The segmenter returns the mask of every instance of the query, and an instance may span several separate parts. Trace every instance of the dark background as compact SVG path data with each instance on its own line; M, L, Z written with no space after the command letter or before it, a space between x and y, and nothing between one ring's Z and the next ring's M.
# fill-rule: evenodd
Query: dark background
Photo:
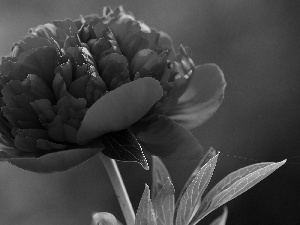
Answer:
M300 131L300 55L299 28L300 2L280 0L267 1L259 0L250 0L148 1L101 1L97 0L85 1L61 1L57 0L45 1L32 1L0 0L0 56L8 53L13 43L23 37L29 28L58 19L70 18L75 19L81 14L97 13L101 14L103 6L110 5L114 8L120 4L150 26L166 31L172 37L176 50L180 43L190 46L193 52L193 58L196 64L215 62L222 68L228 84L222 106L210 120L194 132L200 143L207 149L211 146L221 152L215 172L208 189L229 173L242 167L262 161L280 161L287 158L288 163L249 191L228 203L229 213L227 224L284 224L295 225L300 223ZM71 171L48 175L40 175L23 171L6 163L0 163L0 224L27 225L41 224L46 225L60 224L69 225L80 225L89 224L92 211L105 211L112 212L123 221L118 204L99 158L94 158L87 163ZM119 163L129 194L136 210L146 182L151 185L150 172L144 171L139 165L132 163ZM180 189L196 164L195 162L165 160L178 194ZM223 209L218 209L203 220L200 224L208 224L221 213Z

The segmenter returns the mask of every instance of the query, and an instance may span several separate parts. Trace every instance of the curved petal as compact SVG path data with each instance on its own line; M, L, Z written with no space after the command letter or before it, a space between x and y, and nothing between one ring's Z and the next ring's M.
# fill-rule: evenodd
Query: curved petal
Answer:
M187 86L185 91L179 98L176 106L167 113L170 118L178 123L188 129L192 129L201 125L213 115L216 111L220 105L223 99L226 84L223 73L217 65L213 64L204 64L206 65L197 66L194 72L188 80Z
M124 129L141 119L149 110L163 95L163 91L159 82L152 78L146 77L148 78L141 78L126 84L108 93L99 99L88 109L79 129L77 136L78 142L83 142L97 137L107 133Z
M37 26L37 27L29 29L28 34L28 36L36 36L44 38L50 40L52 40L52 38L58 43L60 47L63 47L64 42L67 36L67 34L61 29L57 27L53 24L48 23L46 24Z
M81 164L94 156L102 150L101 146L98 148L86 148L78 149L64 150L52 153L49 153L39 157L35 158L16 158L7 160L12 164L20 168L31 171L41 173L50 173L54 172L65 171Z
M44 38L36 36L28 36L21 40L17 43L14 44L14 47L13 47L11 56L13 57L17 57L24 52L30 51L30 50L45 46L52 47L53 47L53 44L48 40Z
M202 155L202 148L195 137L190 132L167 117L165 116L158 115L144 121L140 121L136 123L131 127L133 132L141 145L145 149L152 154L167 158L180 159L188 159L199 160Z
M78 29L74 21L68 18L61 21L59 20L56 21L53 21L53 23L56 27L60 28L69 36L75 36L78 31Z
M107 225L121 225L121 224L116 218L113 214L105 212L103 212L93 213L91 225L102 225L100 224Z
M167 49L168 51L168 60L173 61L174 61L175 57L175 52L172 41L171 37L166 33L162 31L159 31L158 47L163 49Z
M137 53L136 54L131 61L130 66L130 67L132 74L136 74L138 72L140 75L140 77L146 77L150 76L158 80L160 80L164 73L166 65L167 65L167 56L168 52L166 51L162 52L161 54L157 54L155 51L148 49L144 49L142 50L141 50Z
M117 17L109 21L108 25L115 37L118 42L123 54L127 57L130 61L138 51L148 48L157 52L159 52L163 49L159 49L158 43L163 47L165 47L165 40L161 40L161 42L159 42L159 38L160 34L143 23L143 22L135 20L135 18L130 14L126 14L122 8L118 9Z
M34 74L38 76L38 77L42 79L50 86L53 80L54 76L54 70L56 66L57 54L56 49L52 47L43 46L35 50L29 55L27 56L21 64L20 68L20 72L27 74Z

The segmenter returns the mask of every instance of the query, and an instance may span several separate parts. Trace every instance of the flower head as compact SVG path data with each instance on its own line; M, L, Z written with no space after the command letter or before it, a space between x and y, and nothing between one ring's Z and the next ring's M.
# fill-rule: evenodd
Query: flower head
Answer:
M0 127L2 147L0 153L0 158L25 169L41 172L48 172L66 170L83 162L101 151L112 158L129 161L135 158L143 164L145 160L139 146L153 154L166 157L193 157L201 155L201 146L188 130L199 126L215 112L221 103L226 83L220 69L214 63L195 67L189 48L180 46L178 55L173 49L171 40L166 33L149 28L146 24L136 20L133 15L127 13L120 7L113 11L106 6L101 17L95 14L83 17L75 21L68 19L38 26L29 30L27 36L13 46L11 54L1 59L0 72L1 102Z

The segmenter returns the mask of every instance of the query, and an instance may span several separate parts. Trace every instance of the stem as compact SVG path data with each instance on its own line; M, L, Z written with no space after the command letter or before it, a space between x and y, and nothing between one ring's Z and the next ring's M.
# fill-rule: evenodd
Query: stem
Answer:
M124 184L120 173L117 165L114 159L107 157L101 153L98 154L102 161L111 181L112 185L114 189L121 208L127 225L134 225L135 221L135 216L134 211Z

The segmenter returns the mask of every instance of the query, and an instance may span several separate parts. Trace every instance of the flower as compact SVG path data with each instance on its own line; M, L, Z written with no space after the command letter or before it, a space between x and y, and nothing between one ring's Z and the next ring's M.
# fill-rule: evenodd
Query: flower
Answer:
M189 48L180 46L178 55L175 52L170 38L166 33L152 29L142 22L135 19L133 15L126 13L121 6L113 11L105 6L102 17L95 14L83 17L75 21L68 19L38 26L29 30L25 38L15 43L9 56L2 57L0 68L1 106L0 122L1 144L0 158L25 169L38 172L51 172L69 169L91 158L101 151L109 157L126 161L137 161L145 166L145 159L140 147L155 155L177 158L186 157L200 157L202 148L189 130L201 125L217 110L222 101L226 84L221 70L214 64L195 66Z

